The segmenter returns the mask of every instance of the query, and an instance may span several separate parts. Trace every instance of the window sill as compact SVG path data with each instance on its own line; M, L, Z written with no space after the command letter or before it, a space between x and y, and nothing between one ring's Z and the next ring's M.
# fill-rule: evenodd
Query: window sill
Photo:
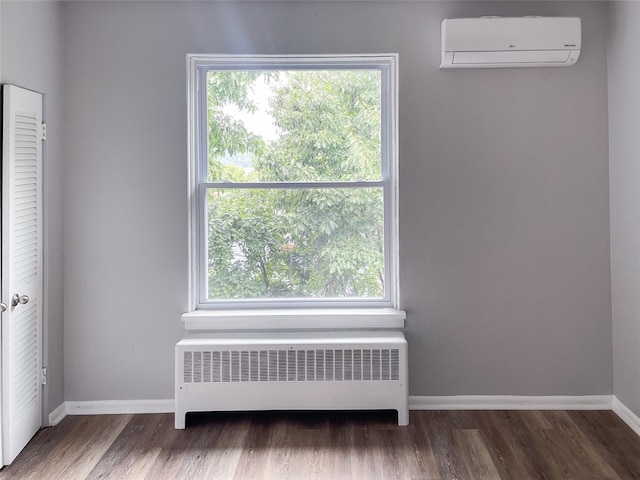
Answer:
M187 331L273 330L330 330L403 328L406 317L406 311L389 308L364 308L356 309L337 308L331 309L228 310L200 310L184 313L181 317Z

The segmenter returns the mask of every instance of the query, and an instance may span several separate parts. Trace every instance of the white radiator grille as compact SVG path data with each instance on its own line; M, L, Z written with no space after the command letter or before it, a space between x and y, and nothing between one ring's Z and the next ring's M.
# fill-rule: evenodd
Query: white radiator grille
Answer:
M353 381L376 381L399 380L399 349L332 349L298 350L280 350L184 351L184 383L256 382L276 382Z

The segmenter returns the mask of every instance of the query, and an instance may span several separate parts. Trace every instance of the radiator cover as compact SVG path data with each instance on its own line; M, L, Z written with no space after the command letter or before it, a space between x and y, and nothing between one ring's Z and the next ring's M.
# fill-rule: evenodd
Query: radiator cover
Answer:
M407 342L402 332L363 332L350 332L189 333L176 345L175 426L179 429L185 428L186 412L256 410L393 409L398 411L398 424L408 425Z

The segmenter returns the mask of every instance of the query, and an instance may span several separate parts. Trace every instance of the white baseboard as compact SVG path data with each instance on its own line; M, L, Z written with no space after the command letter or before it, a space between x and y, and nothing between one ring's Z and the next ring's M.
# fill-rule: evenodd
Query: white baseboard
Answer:
M48 419L48 426L54 426L61 422L67 415L66 402L64 402L61 404L49 414Z
M409 396L409 410L524 410L528 409L545 410L612 410L614 397L610 395L588 396L492 396L488 395L470 396ZM174 400L169 398L164 400L123 400L89 401L68 401L56 409L50 416L50 422L54 417L54 413L59 418L58 422L67 415L120 414L153 413L174 413Z
M166 399L164 400L117 400L95 401L66 401L66 413L69 415L88 415L111 414L132 414L155 413L174 413L175 403L173 399Z
M472 396L460 395L462 396L409 396L409 410L612 410L613 395L580 396L518 396L502 395L494 396L490 395Z
M612 410L631 428L640 436L640 418L613 395L575 396L513 396L505 395L493 396L489 395L475 396L409 396L409 410ZM49 414L49 426L57 425L66 415L132 414L155 413L174 413L175 403L173 399L159 400L66 401Z
M640 417L638 416L625 405L615 396L613 399L613 411L631 428L640 436Z

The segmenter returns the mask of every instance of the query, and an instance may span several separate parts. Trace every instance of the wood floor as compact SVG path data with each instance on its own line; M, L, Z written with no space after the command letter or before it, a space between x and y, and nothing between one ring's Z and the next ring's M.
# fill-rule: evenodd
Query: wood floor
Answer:
M172 414L81 416L66 417L58 426L41 430L13 464L0 470L0 479L74 480L89 479L293 479L297 480L316 479L468 479L473 480L496 479L577 479L640 479L640 438L611 411L411 411L410 427L397 427L395 414L390 412L355 413L343 412L284 412L205 414L188 416L186 430L174 430Z

